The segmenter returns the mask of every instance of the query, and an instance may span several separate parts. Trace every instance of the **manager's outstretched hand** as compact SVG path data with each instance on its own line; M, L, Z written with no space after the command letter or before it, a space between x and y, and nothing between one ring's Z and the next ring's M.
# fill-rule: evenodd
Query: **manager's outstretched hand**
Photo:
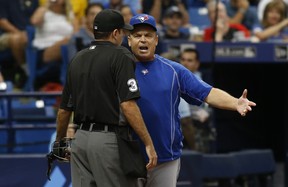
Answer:
M237 110L242 116L246 116L246 115L248 111L252 111L252 108L250 107L256 106L256 103L253 102L248 100L247 97L247 93L248 93L247 89L244 89L244 90L241 97L238 99Z

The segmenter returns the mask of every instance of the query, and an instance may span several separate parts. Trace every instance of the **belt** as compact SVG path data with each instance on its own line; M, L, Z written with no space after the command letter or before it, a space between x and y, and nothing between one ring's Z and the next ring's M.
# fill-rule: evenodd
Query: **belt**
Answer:
M117 127L116 125L109 125L94 123L81 123L78 129L88 131L92 132L91 131L107 132L115 132Z

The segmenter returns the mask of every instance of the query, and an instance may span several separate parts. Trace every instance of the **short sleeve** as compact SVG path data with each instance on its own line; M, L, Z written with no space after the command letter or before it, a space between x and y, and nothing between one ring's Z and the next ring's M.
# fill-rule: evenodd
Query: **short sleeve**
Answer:
M128 55L124 53L125 54L120 55L119 59L113 64L112 70L114 73L114 79L116 83L116 87L120 101L121 102L133 99L139 98L140 94L138 84L136 80L135 73L135 63L132 58ZM127 53L129 52L130 53L128 50Z
M64 88L62 92L60 108L63 109L70 111L73 111L72 97L70 87L70 82L68 76L69 78L69 72L68 73L67 71L66 82L64 86ZM68 72L69 70L69 69L68 67Z
M195 75L187 69L183 67L182 66L180 72L178 76L180 76L179 78L180 84L181 96L184 100L190 104L201 105L204 101L210 92L212 88L212 86L202 80Z

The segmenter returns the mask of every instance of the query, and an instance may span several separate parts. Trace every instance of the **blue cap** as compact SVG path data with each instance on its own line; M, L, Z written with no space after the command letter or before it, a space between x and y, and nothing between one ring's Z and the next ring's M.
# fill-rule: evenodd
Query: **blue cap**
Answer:
M134 26L142 24L145 24L151 26L156 32L157 30L156 26L156 22L154 18L154 17L147 14L140 14L133 16L130 20L130 25Z

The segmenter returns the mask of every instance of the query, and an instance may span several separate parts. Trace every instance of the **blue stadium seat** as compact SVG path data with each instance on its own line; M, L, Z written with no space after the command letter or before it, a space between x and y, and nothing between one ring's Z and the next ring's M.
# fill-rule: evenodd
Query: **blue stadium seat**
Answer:
M236 186L235 181L238 176L237 164L236 164L234 155L228 154L219 154L215 153L217 154L205 154L203 155L202 166L202 176L204 181L213 181L218 182L219 180L223 180L223 179L228 181L230 187Z
M15 135L16 139L15 143L16 145L14 148L13 152L16 153L47 153L48 151L48 147L50 140L51 136L55 131L55 129L34 129L30 129L16 130Z
M4 123L5 119L6 121L7 115L7 105L6 107L7 100L5 99L0 99L0 122L3 123Z
M36 52L34 49L32 45L32 42L34 38L35 32L35 28L32 26L28 26L26 29L28 40L28 41L25 52L26 57L26 61L28 68L29 72L29 76L27 82L25 90L28 91L32 91L34 86L33 85L35 77L36 61Z
M272 187L273 185L273 175L276 169L276 164L274 158L274 156L272 150L268 149L263 149L265 150L247 150L236 152L230 153L233 154L236 160L238 169L239 176L243 178L245 186L266 187ZM260 178L260 177L262 177L262 182Z
M54 110L52 106L46 106L42 108L37 108L36 105L37 99L30 99L26 98L23 103L22 100L13 100L12 103L13 109L12 107L13 117L13 125L19 125L14 127L15 137L15 145L13 151L15 153L47 153L48 151L47 147L50 141L51 136L55 130L55 128L44 127L47 124L56 124L56 118Z
M60 73L61 72L60 78L62 85L64 85L66 80L66 73L69 62L68 50L68 46L66 45L62 45L61 48L62 64L61 69Z
M183 150L181 158L181 166L179 175L177 183L177 187L192 187L190 186L197 187L202 187L202 171L201 173L203 161L203 157L202 153L196 151L190 150Z
M197 26L200 30L202 30L211 25L208 15L208 11L206 7L190 7L188 11L189 13L190 18L190 22L193 26Z
M191 151L184 150L181 159L181 168L177 184L177 187L203 187L209 182L217 183L221 180L225 180L230 184L226 184L230 187L236 186L235 181L238 176L238 170L235 157L231 154L206 154L200 153L196 151ZM222 187L217 184L216 186Z
M184 150L181 159L181 167L178 180L177 187L202 187L207 185L213 182L213 186L222 187L223 185L231 187L238 187L239 183L243 183L243 186L250 187L273 187L273 175L275 171L276 166L272 150L267 149L265 150L246 150L235 152L226 153L218 154L220 153L206 154L200 153L196 151ZM236 180L238 181L236 184Z
M7 142L8 138L7 140L8 136L8 132L5 130L1 130L0 128L0 138L1 136L0 141L0 153L7 153L7 151L8 149L7 150L8 140Z
M1 107L5 107L3 117L1 115L1 122L3 126L0 125L0 134L1 138L0 145L0 152L6 151L10 153L46 153L50 138L55 129L56 118L55 113L53 106L46 106L42 108L37 108L35 105L36 99L23 99L24 101L22 103L22 99L18 99L12 100L12 107L10 111L12 115L12 119L8 120L8 113L6 105L8 101L3 99L3 105L0 105ZM8 141L11 147L5 147L8 143Z
M188 3L188 7L205 7L206 5L206 3L202 0L188 0L187 3Z
M0 123L4 123L4 122L6 119L8 114L7 107L7 99L3 98L0 98ZM11 92L13 89L13 83L10 81L5 81L6 85L6 89L4 90L0 90L0 92Z

